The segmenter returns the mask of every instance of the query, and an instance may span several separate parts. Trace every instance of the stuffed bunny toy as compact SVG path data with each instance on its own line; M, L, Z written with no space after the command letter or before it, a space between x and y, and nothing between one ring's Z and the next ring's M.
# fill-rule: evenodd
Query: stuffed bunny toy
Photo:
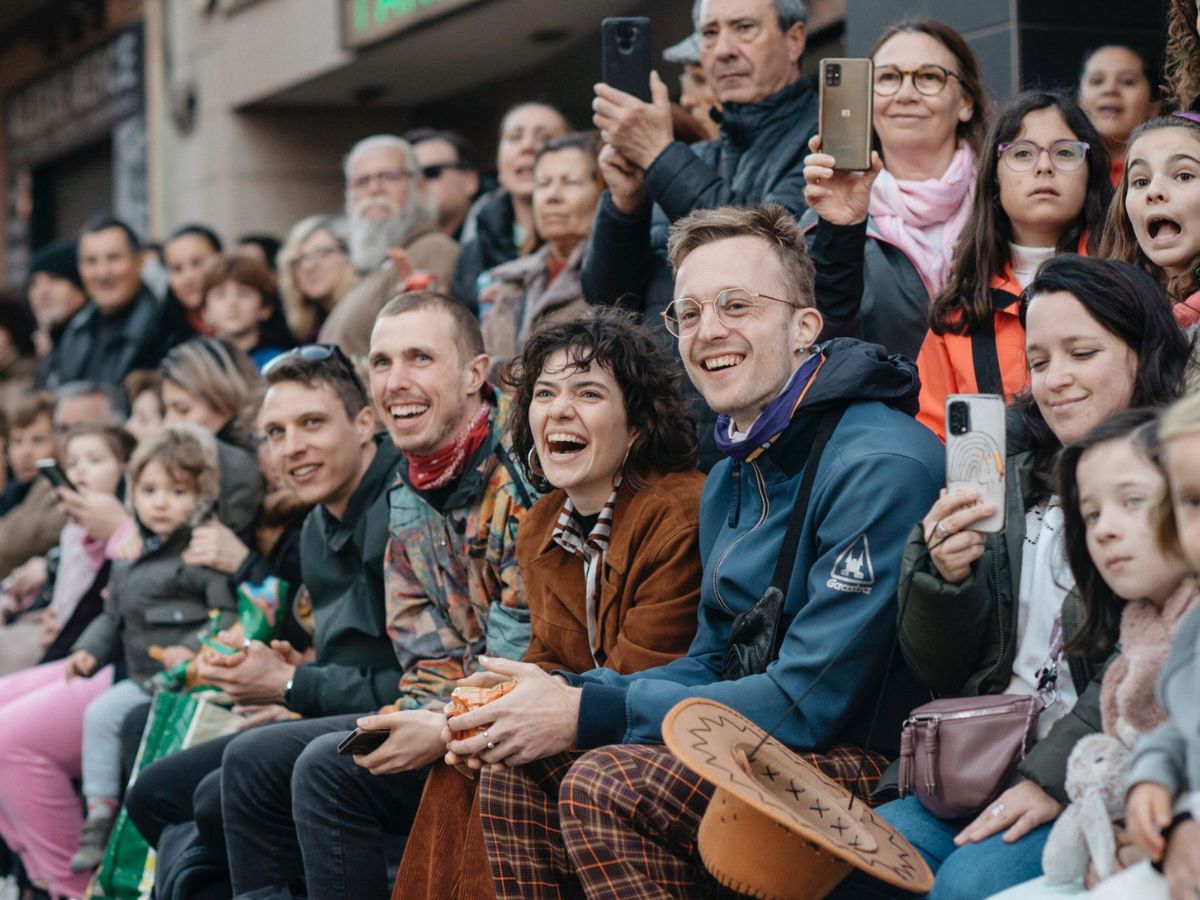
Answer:
M1119 739L1100 733L1082 737L1071 752L1067 766L1066 790L1071 802L1053 826L1043 852L1043 868L1047 884L1065 884L1082 880L1090 860L1101 878L1110 876L1116 851L1116 840L1112 822L1124 815L1125 779L1128 771L1130 751Z

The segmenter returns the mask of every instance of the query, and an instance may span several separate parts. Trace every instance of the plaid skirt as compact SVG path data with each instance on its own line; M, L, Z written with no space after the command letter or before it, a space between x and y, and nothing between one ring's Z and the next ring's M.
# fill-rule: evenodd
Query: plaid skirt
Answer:
M525 898L679 898L735 896L710 877L700 859L695 838L714 788L678 761L665 747L654 745L615 745L581 753L572 751L516 768L484 772L480 781L479 810L496 896L502 900ZM866 801L887 763L881 756L840 744L824 754L802 754L804 759Z

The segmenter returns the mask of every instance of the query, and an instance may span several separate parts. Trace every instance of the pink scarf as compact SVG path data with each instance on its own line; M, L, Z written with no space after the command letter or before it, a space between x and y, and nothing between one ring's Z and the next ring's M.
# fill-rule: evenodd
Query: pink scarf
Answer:
M918 181L898 180L885 169L876 178L871 191L869 212L881 237L900 248L916 267L931 298L940 292L947 284L955 244L971 210L976 165L974 155L966 143L960 143L947 169L941 178ZM943 225L940 236L935 238L924 230L933 225Z

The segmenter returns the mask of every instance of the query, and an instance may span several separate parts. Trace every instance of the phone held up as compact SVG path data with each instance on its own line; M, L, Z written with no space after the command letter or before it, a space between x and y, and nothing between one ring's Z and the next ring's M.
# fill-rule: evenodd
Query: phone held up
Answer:
M848 58L821 59L819 78L819 132L821 139L821 151L834 157L836 170L868 170L871 166L871 153L873 146L873 64L870 59Z
M645 17L610 17L602 20L602 80L605 84L634 96L646 103L651 103L649 82L651 67L650 20Z
M56 460L52 458L37 459L35 464L38 470L52 485L56 489L64 487L74 491L78 490L59 466Z
M999 533L1004 529L1006 501L1005 478L1006 455L1005 404L1002 396L990 394L950 394L946 401L946 478L948 491L967 489L978 491L983 501L996 510L991 516L973 525L972 530L988 533Z

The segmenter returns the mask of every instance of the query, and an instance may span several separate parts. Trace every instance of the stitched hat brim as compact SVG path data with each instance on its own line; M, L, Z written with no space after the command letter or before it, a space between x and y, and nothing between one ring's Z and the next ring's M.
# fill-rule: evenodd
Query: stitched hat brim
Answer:
M744 716L716 702L693 697L676 705L665 715L662 730L664 742L680 762L751 809L812 844L818 852L832 855L891 885L914 893L927 893L933 886L933 875L918 852L895 829L861 800L851 801L851 793L772 738L766 741L750 761L749 757L765 733ZM763 847L763 865L804 865L802 860L768 860L773 850ZM706 861L720 853L720 847L701 848Z

